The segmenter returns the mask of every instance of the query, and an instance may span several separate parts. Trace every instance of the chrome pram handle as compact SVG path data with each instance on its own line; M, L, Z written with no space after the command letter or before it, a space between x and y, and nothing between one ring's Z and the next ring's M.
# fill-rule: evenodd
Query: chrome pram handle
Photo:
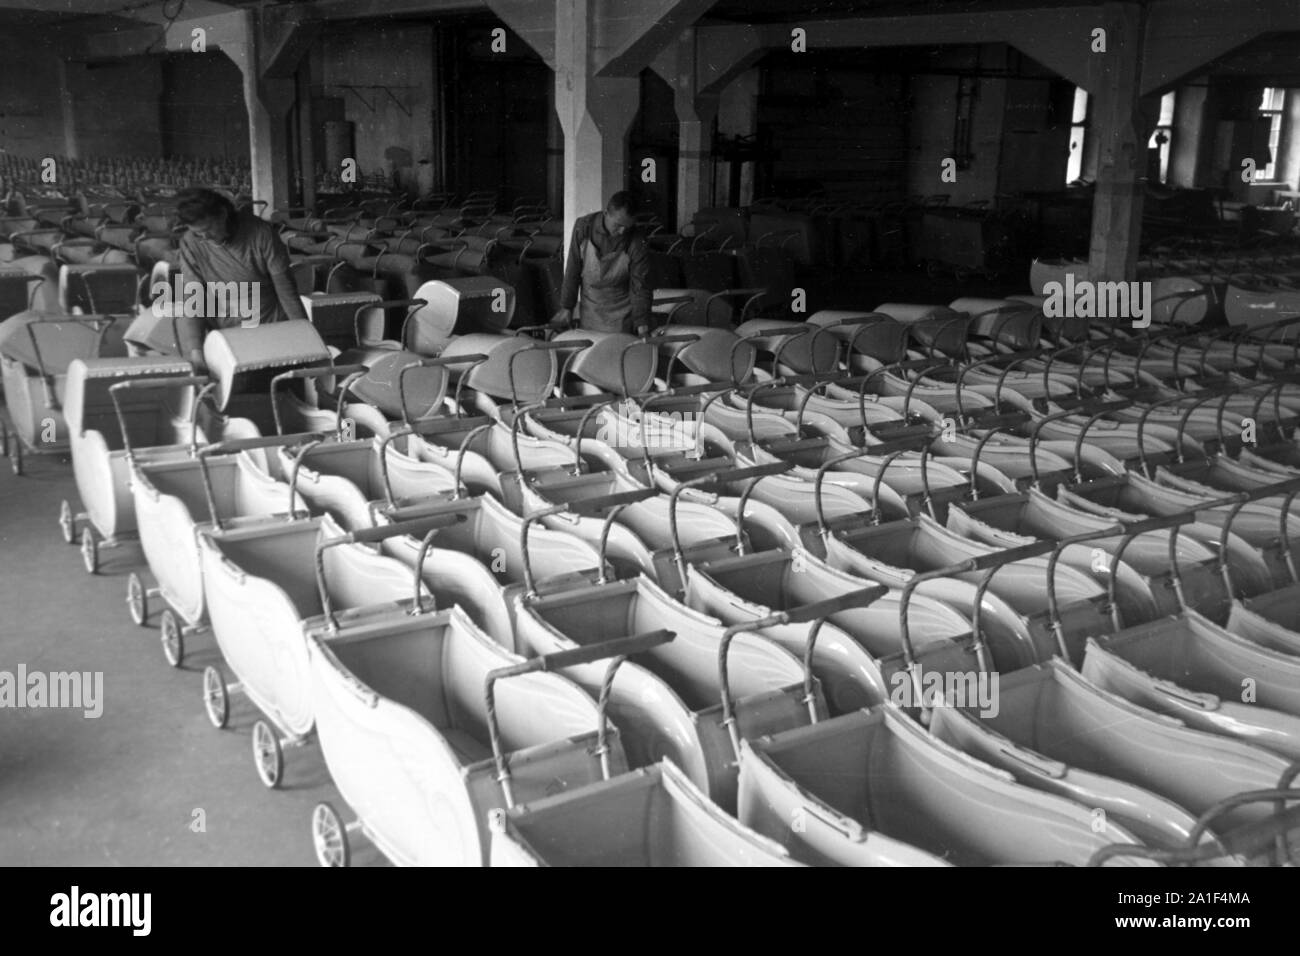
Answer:
M720 641L718 652L719 685L721 690L722 724L727 729L736 760L740 759L740 736L735 717L735 706L729 683L728 656L731 642L738 633L757 632L770 627L791 624L810 623L810 627L804 650L803 704L807 707L811 724L819 721L816 706L815 681L812 670L815 643L822 627L830 616L850 608L865 608L887 594L890 588L883 585L872 585L829 598L773 613L767 616L726 627Z
M607 706L614 675L617 669L627 657L653 649L675 639L676 633L665 628L654 631L616 638L581 647L556 652L490 671L485 678L485 695L491 745L497 773L495 778L500 783L507 808L513 808L515 804L511 775L506 757L503 751L496 709L494 686L497 681L531 673L552 672L609 658L613 659L606 671L598 704L598 750L604 778L609 779Z

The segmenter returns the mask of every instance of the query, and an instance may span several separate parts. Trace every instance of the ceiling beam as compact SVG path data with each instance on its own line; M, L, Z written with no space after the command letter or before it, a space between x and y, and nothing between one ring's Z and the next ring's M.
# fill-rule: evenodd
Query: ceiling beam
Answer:
M793 29L802 28L808 52L820 49L869 48L1008 43L1079 85L1087 87L1090 82L1089 61L1094 55L1090 48L1091 30L1101 24L1101 8L1095 4L1064 7L1013 10L983 10L880 17L867 16L841 19L805 20L795 24L767 24L756 27L764 49L791 49L794 38Z
M506 26L523 40L553 71L557 69L556 60L556 41L555 37L556 19L553 3L536 0L488 0L487 4Z
M0 0L0 9L38 12L46 15L63 14L69 17L102 16L111 16L159 24L167 23L165 8L169 4L161 0ZM212 0L185 0L182 13L185 19L191 19L226 14L237 8L231 4Z
M597 74L604 76L629 76L638 74L686 28L694 24L713 4L714 0L595 0L597 14L594 53Z
M1263 35L1271 33L1300 33L1300 4L1294 1L1242 0L1221 7L1187 0L1153 0L1148 9L1148 25L1143 60L1141 87L1144 94L1168 89L1220 58Z
M299 6L319 18L328 20L349 19L368 19L407 15L457 13L487 10L489 6L486 0L317 0ZM550 0L535 0L533 2L550 6Z
M298 6L267 7L260 17L261 32L261 56L262 72L265 77L289 77L295 74L302 59L308 52L323 28L323 21Z
M76 46L78 59L110 59L166 52L192 52L195 47L195 30L201 30L205 49L220 49L234 38L242 38L246 30L245 21L246 11L227 7L224 12L214 15L178 20L167 26L161 24L157 27L115 31L87 35Z
M710 25L696 27L696 85L700 94L717 93L742 72L755 64L764 54L763 38L755 27L739 25L732 26Z

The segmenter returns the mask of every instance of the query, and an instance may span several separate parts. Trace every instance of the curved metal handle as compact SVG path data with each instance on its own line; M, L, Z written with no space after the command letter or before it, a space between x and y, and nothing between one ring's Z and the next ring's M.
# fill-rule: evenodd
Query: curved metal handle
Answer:
M608 583L606 555L609 536L614 523L626 506L657 496L658 492L657 488L645 488L575 501L570 504L570 510L577 515L592 516L598 515L602 511L606 512L599 541L599 569L598 585Z
M518 395L515 380L515 364L520 356L539 351L580 351L590 347L594 344L592 340L584 339L574 339L565 341L533 342L526 348L515 351L509 357L507 363L512 405L518 410Z
M856 448L854 451L840 454L822 462L817 471L814 481L814 501L817 517L819 533L824 540L829 532L824 513L822 490L826 474L838 464L859 458L870 453ZM874 513L878 513L877 497L873 493L872 508ZM889 466L895 456L891 456L885 463L882 471ZM875 493L879 491L879 474L875 487Z
M264 436L253 438L227 440L206 446L196 451L195 456L200 468L200 476L203 484L212 524L217 531L223 528L217 509L206 458L218 454L227 454L247 450L305 442L309 447L323 439L323 433L306 433L289 436ZM296 513L294 505L294 489L291 485L289 517L292 521Z
M1029 438L1030 463L1033 486L1041 489L1041 481L1036 452L1041 429L1049 423L1082 413L1093 412L1099 417L1110 411L1128 407L1130 403L1126 401L1091 401L1081 400L1073 401L1063 400L1057 404L1069 405L1060 411L1046 415L1033 424ZM1076 446L1076 469L1080 467L1078 460L1079 446Z
M134 461L134 454L130 444L130 438L126 420L118 395L119 391L134 390L156 390L171 387L207 387L212 383L206 376L180 375L173 377L155 377L134 379L110 385L108 390L123 438L124 453L128 461Z
M987 429L986 434L979 439L972 455L971 464L971 475L969 485L969 494L972 501L979 501L978 477L979 465L984 449L991 439L1013 426L1027 423L1031 419L1026 413L1018 412L984 419L970 427L981 430Z
M360 363L340 366L330 365L295 369L278 374L271 379L270 392L273 419L277 434L283 434L283 425L278 402L276 400L276 391L281 382L288 380L304 380L341 375L345 377L363 375L369 371L369 367ZM339 416L341 420L342 398L342 389L339 399Z
M399 370L398 374L399 396L399 403L402 409L403 423L409 426L411 423L406 398L405 382L407 373L414 369L421 368L444 367L460 364L469 364L475 367L487 361L489 356L480 353L474 353L461 356L424 358L417 362L410 363Z
M789 472L794 464L787 462L776 462L742 469L731 469L715 472L678 483L669 496L669 529L674 551L674 558L682 582L687 580L684 550L681 543L677 515L678 499L683 492L689 489L703 490L711 486L740 481L750 481L742 496L736 519L738 547L743 541L743 520L744 504L753 488L762 477Z
M808 708L811 722L816 722L817 718L812 661L815 642L825 621L834 614L853 607L865 607L889 593L889 588L882 585L874 585L770 614L764 617L730 626L725 629L719 643L718 663L723 723L728 732L736 759L740 760L740 737L734 711L734 702L729 683L728 659L730 646L736 634L789 624L811 623L804 656L804 702Z
M484 692L485 696L490 738L497 781L501 786L507 809L515 805L511 774L503 749L496 711L494 685L500 680L537 672L552 672L613 657L621 658L645 652L672 641L676 636L675 632L664 629L603 641L585 646L536 657L521 663L495 669L486 674ZM603 745L605 718L601 714L601 745ZM612 676L607 672L607 683Z
M326 540L318 544L315 553L315 563L316 579L323 612L330 634L338 634L338 625L327 586L324 563L324 554L327 549L346 544L373 544L394 537L410 534L428 534L465 520L464 514L454 513L434 514L427 518L405 521L343 534ZM423 611L417 583L417 610ZM423 562L419 561L416 566L417 582Z

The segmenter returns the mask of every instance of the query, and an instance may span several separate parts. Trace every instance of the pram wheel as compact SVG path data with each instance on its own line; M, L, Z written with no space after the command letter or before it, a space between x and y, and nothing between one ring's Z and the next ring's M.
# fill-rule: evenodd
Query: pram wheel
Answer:
M350 867L350 848L346 829L337 813L329 803L322 802L315 806L312 816L312 832L313 844L318 862L323 867Z
M203 680L205 709L209 719L215 728L222 729L226 726L229 709L228 696L224 680L219 670L213 666L209 666L204 670Z
M23 463L21 441L15 436L13 453L9 455L11 463L11 468L14 475L19 476L23 476ZM7 448L6 453L8 454Z
M278 737L267 721L259 720L254 726L252 734L254 758L258 774L265 786L272 789L276 788L281 783L283 767L283 754Z
M76 540L76 524L74 514L70 504L66 499L61 502L58 522L65 543L72 545Z
M93 531L89 526L82 529L81 542L81 552L86 573L93 575L97 573L99 566L98 546Z
M130 615L134 623L139 626L144 626L148 617L148 607L146 590L138 574L133 572L129 575L127 590L127 604Z
M173 611L169 609L163 613L160 625L160 636L163 653L169 664L174 668L179 667L184 657L184 645L182 629Z

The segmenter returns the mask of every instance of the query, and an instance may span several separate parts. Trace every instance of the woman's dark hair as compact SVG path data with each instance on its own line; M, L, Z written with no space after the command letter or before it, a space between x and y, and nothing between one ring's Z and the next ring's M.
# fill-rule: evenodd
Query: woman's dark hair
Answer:
M234 223L237 216L236 207L228 198L213 190L204 188L187 188L177 194L176 215L179 222L188 225L204 220L223 218L226 223Z
M611 212L618 210L624 211L629 215L636 215L638 203L636 195L630 191L622 190L611 195L607 203L606 209Z

